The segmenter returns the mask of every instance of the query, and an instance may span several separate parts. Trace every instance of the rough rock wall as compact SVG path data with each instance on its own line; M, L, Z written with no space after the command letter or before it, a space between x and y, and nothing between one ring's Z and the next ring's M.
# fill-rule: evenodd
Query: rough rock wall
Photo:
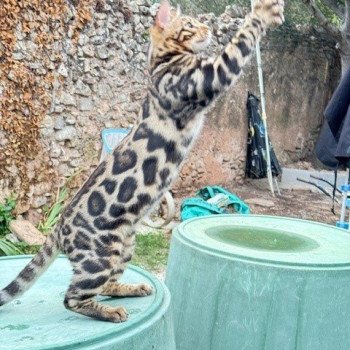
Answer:
M84 0L45 2L38 0L25 0L21 2L5 0L5 6L1 7L1 29L0 58L0 193L3 198L14 192L19 199L17 213L25 212L30 208L38 209L50 202L57 189L70 175L83 173L76 178L78 186L98 161L100 147L100 131L106 126L128 127L135 122L137 104L145 90L146 76L144 68L147 37L146 29L152 24L149 12L150 3L135 1L130 5L134 15L133 20L127 23L122 0Z
M39 119L38 145L28 158L22 157L30 186L24 188L19 180L18 171L11 163L1 174L0 189L4 195L12 190L21 194L24 200L19 212L24 212L30 207L39 209L50 201L56 187L62 184L68 176L79 174L72 186L78 186L97 163L101 147L100 133L103 128L116 127L131 128L137 120L137 113L144 95L148 79L146 66L148 43L148 29L152 23L157 7L146 0L130 1L130 7L134 15L130 21L126 21L119 1L95 1L89 0L74 6L65 6L56 28L62 27L61 34L54 38L45 53L34 58L38 49L31 31L24 33L20 21L15 28L16 48L9 53L11 60L25 65L38 81L49 71L52 78L47 86L48 100L46 113ZM271 34L262 46L266 82L269 120L271 135L278 155L284 161L296 160L310 153L322 116L322 110L331 88L329 81L335 70L327 62L333 62L335 55L331 52L329 57L315 53L310 47L319 41L304 43L303 38L309 34L301 34L298 40L291 43ZM222 97L210 112L202 134L182 172L174 191L189 191L206 184L220 184L239 183L243 181L246 145L246 97L248 89L257 93L258 89L256 68L253 61L245 70L246 74L235 87ZM218 52L242 22L231 18L241 15L231 9L218 18L210 14L201 16L201 20L213 26L214 39L211 51ZM11 134L0 129L0 150L11 142ZM0 86L4 86L12 78L1 76ZM276 49L271 42L279 42ZM52 32L52 28L48 26L45 31ZM44 164L48 171L41 170ZM3 94L2 99L9 98Z

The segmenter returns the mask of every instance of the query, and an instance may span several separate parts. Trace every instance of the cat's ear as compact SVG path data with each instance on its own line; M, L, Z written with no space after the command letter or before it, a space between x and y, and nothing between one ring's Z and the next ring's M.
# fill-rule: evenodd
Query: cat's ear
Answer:
M159 8L158 12L156 16L156 25L161 28L164 29L170 21L171 11L170 3L166 0L163 0Z

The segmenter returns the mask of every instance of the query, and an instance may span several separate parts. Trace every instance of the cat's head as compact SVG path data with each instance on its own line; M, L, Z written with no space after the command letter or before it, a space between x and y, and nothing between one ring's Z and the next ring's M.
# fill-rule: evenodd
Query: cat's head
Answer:
M179 53L184 52L196 53L206 49L210 42L211 36L211 32L208 26L191 17L182 15L179 8L176 10L172 9L168 1L164 0L160 6L153 26L150 31L151 41L151 49L153 53L163 54L175 52Z

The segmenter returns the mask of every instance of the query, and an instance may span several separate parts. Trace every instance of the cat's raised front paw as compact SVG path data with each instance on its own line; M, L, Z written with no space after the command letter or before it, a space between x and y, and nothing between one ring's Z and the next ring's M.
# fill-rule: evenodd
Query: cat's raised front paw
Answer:
M284 0L258 0L254 5L254 13L259 17L265 22L267 26L276 26L281 25L284 21Z

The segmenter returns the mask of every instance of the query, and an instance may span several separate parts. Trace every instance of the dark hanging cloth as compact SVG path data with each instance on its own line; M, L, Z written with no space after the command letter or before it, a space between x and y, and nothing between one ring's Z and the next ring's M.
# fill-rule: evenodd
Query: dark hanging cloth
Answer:
M330 168L335 169L342 165L349 165L350 153L350 69L345 73L324 112L325 121L317 142L315 151L318 159L326 166Z
M248 109L248 144L247 151L246 174L249 178L258 179L267 177L266 147L265 140L265 128L259 112L259 100L256 96L249 92L248 93L247 107ZM273 176L278 176L281 172L281 168L278 161L270 141L269 142L271 162L271 170Z

